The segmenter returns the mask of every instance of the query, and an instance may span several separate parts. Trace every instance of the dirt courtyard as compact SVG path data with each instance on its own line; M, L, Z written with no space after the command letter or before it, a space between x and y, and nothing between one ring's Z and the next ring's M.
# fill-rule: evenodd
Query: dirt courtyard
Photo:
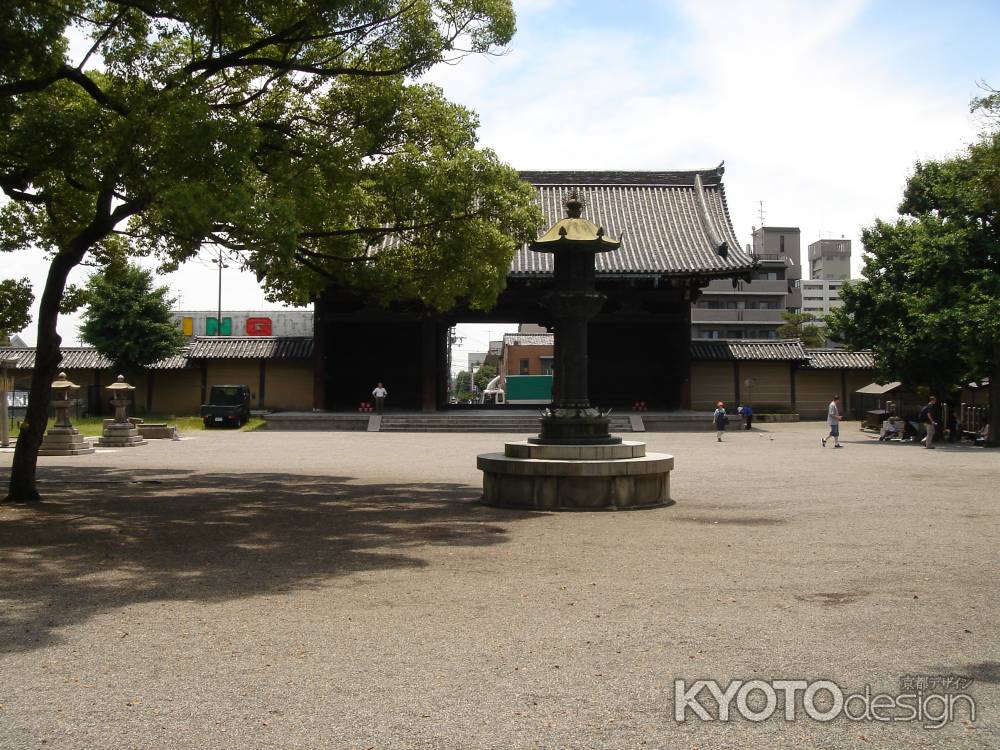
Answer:
M845 421L843 450L821 447L822 423L762 425L748 433L731 428L720 445L712 432L645 434L649 450L675 455L671 507L635 512L551 514L508 511L481 506L476 454L497 451L513 434L457 434L214 432L87 456L40 459L40 487L47 502L36 508L0 506L0 748L308 748L512 750L519 748L1000 748L1000 452L965 446L925 450L917 445L881 444ZM849 693L904 693L906 679L956 678L977 706L974 722L963 705L937 730L919 721L813 720L799 706L794 722L783 719L783 701L772 717L755 723L732 712L729 721L675 718L675 681L788 680L831 680ZM0 452L0 480L5 485L12 455ZM704 691L699 702L716 718L717 706Z

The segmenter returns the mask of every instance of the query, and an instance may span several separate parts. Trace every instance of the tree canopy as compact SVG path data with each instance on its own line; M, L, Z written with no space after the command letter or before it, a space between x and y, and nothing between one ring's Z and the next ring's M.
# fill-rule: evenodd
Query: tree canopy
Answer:
M29 310L34 300L30 280L26 278L20 279L7 279L0 281L0 342L6 343L11 335L20 331L29 325L31 319Z
M129 252L157 254L166 270L194 255L205 242L225 246L259 277L271 298L301 304L328 286L352 286L384 302L401 298L444 309L461 300L481 308L495 301L516 245L532 237L541 217L529 188L489 150L476 148L476 116L417 79L435 63L500 49L515 32L511 0L262 0L251 4L174 0L168 4L112 0L72 0L60 4L20 0L0 8L0 186L10 201L0 209L0 252L33 247L52 257L40 304L35 379L12 473L11 498L34 501L33 468L49 399L47 389L60 358L56 321L68 273L87 256L100 265L127 241Z
M781 314L784 322L777 330L778 335L783 338L800 338L805 346L813 348L820 348L825 345L828 334L827 326L818 317L811 313L794 313L786 311Z
M864 279L845 286L840 294L845 304L830 317L836 335L855 347L872 347L883 374L915 386L923 386L942 396L968 382L990 376L992 386L991 441L997 441L998 391L1000 384L1000 128L987 133L955 158L918 163L907 183L899 210L901 216L893 223L879 220L863 231L862 240L865 248Z
M472 398L472 380L469 372L465 370L461 370L455 375L452 393L452 396L459 402L465 402Z
M480 392L484 392L492 379L495 378L498 373L497 367L489 364L482 364L475 372L473 378L473 382Z
M164 286L155 287L152 272L130 264L112 266L91 276L86 285L85 296L86 302L81 329L81 338L114 363L116 374L136 373L146 366L177 353L184 344L185 338L172 320L170 310L174 300L169 297L170 289Z

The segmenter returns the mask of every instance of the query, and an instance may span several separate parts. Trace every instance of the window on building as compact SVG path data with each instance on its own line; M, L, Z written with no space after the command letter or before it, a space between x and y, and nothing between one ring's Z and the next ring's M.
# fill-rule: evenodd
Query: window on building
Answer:
M731 329L726 332L729 339L742 339L744 336L744 331L737 329Z
M521 358L519 361L519 375L528 375L530 370L529 365L529 359L525 358Z
M552 367L553 367L553 357L541 357L540 360L541 370L541 374L546 375L552 375L553 373Z
M700 337L707 339L717 339L720 337L720 333L718 330L706 329L700 332Z
M785 250L785 236L783 235L779 235L779 252L784 254Z

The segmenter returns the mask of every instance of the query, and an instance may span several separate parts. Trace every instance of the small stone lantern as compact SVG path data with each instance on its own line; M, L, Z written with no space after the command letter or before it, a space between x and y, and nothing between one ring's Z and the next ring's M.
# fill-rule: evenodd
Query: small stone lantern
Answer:
M38 451L39 456L62 456L94 453L95 449L70 422L68 410L72 403L71 393L80 389L78 385L68 380L65 372L60 372L57 380L52 383L53 399L52 404L55 409L56 422L47 432Z
M115 416L113 420L105 420L102 436L98 441L98 445L102 447L134 447L147 443L141 436L136 426L127 418L127 409L130 395L136 388L125 382L124 376L119 375L114 383L106 388L112 395L111 403L115 408Z

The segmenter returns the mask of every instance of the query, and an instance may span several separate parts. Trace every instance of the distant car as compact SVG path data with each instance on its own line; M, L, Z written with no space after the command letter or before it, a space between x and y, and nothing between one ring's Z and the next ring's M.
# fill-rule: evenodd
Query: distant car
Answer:
M209 402L201 406L201 414L206 428L217 427L230 427L237 428L249 421L250 413L251 394L248 385L238 385L226 384L224 385L213 385L210 390Z

